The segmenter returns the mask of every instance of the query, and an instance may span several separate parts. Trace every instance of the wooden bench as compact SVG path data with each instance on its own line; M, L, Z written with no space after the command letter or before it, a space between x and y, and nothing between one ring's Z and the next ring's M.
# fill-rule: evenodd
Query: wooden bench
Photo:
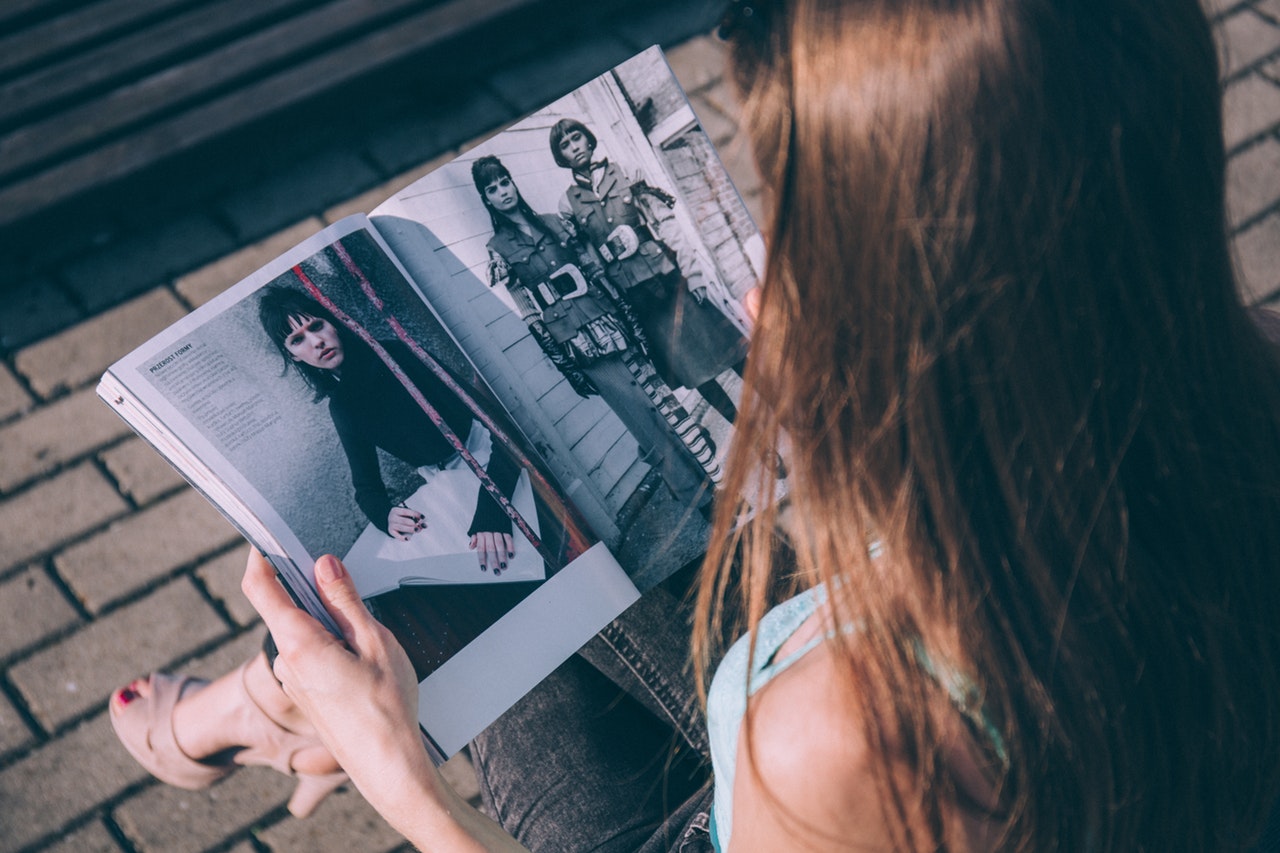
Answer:
M0 227L126 176L276 112L302 103L378 70L406 60L538 2L532 0L76 0L6 0L0 4Z

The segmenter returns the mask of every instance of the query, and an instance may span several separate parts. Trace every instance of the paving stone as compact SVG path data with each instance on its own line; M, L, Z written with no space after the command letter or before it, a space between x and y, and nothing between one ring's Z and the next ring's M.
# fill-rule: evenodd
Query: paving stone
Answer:
M92 465L82 464L0 502L0 571L23 563L104 523L108 520L128 510L128 505Z
M239 534L205 499L191 488L112 525L107 530L55 556L55 568L91 612L97 613L107 605L184 565L220 550L239 540Z
M1234 247L1241 279L1240 283L1243 300L1251 303L1265 300L1274 295L1280 287L1280 215L1273 214L1234 238Z
M193 214L170 222L159 228L142 231L109 245L104 249L68 266L63 273L71 289L90 310L97 310L162 284L172 277L233 249L236 243L231 235L207 214Z
M736 122L726 116L700 94L694 94L689 97L691 105L702 129L715 146L725 145L739 132Z
M247 548L237 547L220 556L205 563L197 568L196 573L210 595L220 602L234 621L241 626L249 626L258 620L257 613L242 592L240 586L246 564Z
M1228 86L1224 95L1224 137L1227 148L1231 149L1243 142L1254 137L1280 122L1280 88L1257 74L1251 74Z
M165 785L157 785L129 799L113 810L112 815L117 824L140 853L199 853L240 832L247 830L285 804L293 783L288 777L266 768L243 768L212 787L198 791L188 791ZM365 850L361 845L355 845L347 850Z
M92 623L76 633L9 668L8 675L37 721L51 731L105 702L112 691L136 677L165 666L228 632L224 623L187 578L180 578L151 594Z
M30 567L0 584L0 658L7 658L42 641L48 636L74 626L80 620L77 612L58 587L43 570L37 567Z
M1280 142L1268 137L1229 159L1227 192L1228 208L1231 221L1238 224L1247 220L1280 200Z
M665 52L668 62L686 92L692 92L708 86L722 78L726 69L726 49L723 43L708 34L696 37Z
M1230 9L1241 6L1247 0L1201 0L1202 5L1210 16L1215 16Z
M356 850L371 853L394 850L405 844L405 839L393 830L354 789L349 789L328 797L311 817L305 820L285 820L256 833L257 839L273 851L314 851L322 853Z
M11 492L14 488L131 432L130 428L113 411L100 401L92 389L85 389L34 411L15 423L0 429L0 492Z
M752 196L758 196L762 190L762 180L757 169L753 155L745 135L739 134L723 146L718 147L719 156L724 167L736 189L748 202ZM763 224L756 210L751 210L753 218L759 227ZM751 209L750 202L747 207Z
M238 667L251 657L261 652L266 630L257 630L241 633L230 640L219 645L213 650L202 656L184 663L181 668L181 672L209 680L213 680Z
M41 848L40 853L122 853L122 849L117 843L111 833L100 820L96 820L66 835L50 847Z
M156 498L181 486L186 480L154 449L140 438L133 438L101 453L100 458L122 492L139 505L146 505Z
M1245 9L1224 19L1218 27L1217 36L1221 44L1220 55L1224 57L1223 76L1228 78L1280 49L1280 28L1251 10Z
M1252 9L1274 24L1280 25L1280 0L1261 0L1250 5Z
M147 776L115 738L104 712L64 735L45 744L0 772L0 824L5 830L0 836L0 853L14 853L44 837L52 835L78 818Z
M83 315L61 288L48 278L40 278L5 287L4 297L0 302L0 349L11 350L28 344L80 320Z
M278 256L323 228L323 223L315 217L309 217L274 234L259 242L234 252L177 279L174 288L185 299L195 306L203 304Z
M501 98L514 106L522 113L533 111L610 69L635 53L632 46L608 34L602 33L592 39L573 43L560 50L539 52L531 60L501 69L488 80Z
M454 159L456 152L450 151L400 174L390 180L359 195L338 204L324 211L321 217L325 223L331 224L349 215L369 212L406 186Z
M0 756L6 755L33 742L36 737L27 725L18 711L4 694L0 694Z
M394 122L383 128L367 144L366 155L388 174L402 173L479 135L486 135L517 118L519 114L514 108L485 90L472 88L458 94L458 98L443 102L435 101L411 105Z
M0 421L22 413L31 407L33 400L12 372L4 365L0 363Z
M341 150L330 150L304 159L289 167L273 173L261 181L231 194L220 202L219 209L230 219L240 238L255 239L291 225L378 182L380 175L355 153Z
M14 363L18 371L41 397L47 398L63 389L75 388L99 377L115 361L183 316L187 310L167 290L158 289L17 352Z

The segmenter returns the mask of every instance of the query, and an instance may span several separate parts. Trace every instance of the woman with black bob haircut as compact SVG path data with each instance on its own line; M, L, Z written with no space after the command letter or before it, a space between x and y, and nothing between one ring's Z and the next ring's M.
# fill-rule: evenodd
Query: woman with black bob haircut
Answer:
M414 467L442 465L458 453L378 355L311 296L291 288L273 285L259 299L259 322L284 359L316 393L315 401L325 400L350 466L356 501L371 523L391 537L407 540L431 522L424 514L393 502L388 494L377 457L379 447ZM379 342L422 393L457 437L465 443L476 423L473 412L398 339ZM478 487L476 509L468 534L484 569L505 567L505 555L514 551L511 520L488 491ZM495 444L486 470L504 495L510 496L520 471L507 453Z

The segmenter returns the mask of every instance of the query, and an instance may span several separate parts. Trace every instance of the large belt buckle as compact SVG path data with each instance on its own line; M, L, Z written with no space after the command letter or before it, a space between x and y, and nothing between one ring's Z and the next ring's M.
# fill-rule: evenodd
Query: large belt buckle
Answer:
M605 243L599 247L600 253L608 263L617 260L623 260L632 256L638 251L640 240L635 228L627 224L623 224L616 227L609 235Z
M571 299L587 294L588 284L586 279L576 264L570 263L561 267L550 274L548 281L559 296L564 299Z

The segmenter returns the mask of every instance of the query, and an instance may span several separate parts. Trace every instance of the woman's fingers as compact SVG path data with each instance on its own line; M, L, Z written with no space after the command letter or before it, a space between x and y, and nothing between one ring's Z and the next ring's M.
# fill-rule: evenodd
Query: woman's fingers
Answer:
M496 573L506 569L508 560L513 554L513 541L511 535L485 531L477 533L472 536L469 545L471 549L476 551L480 566L482 570L493 569Z
M390 535L405 541L414 534L426 528L425 517L420 513L405 507L394 507L389 511L387 528Z
M762 296L762 291L758 285L748 290L743 296L742 303L747 314L752 323L755 323L758 317Z
M328 636L327 632L311 617L296 606L293 600L277 579L274 567L255 549L251 549L242 583L242 590L252 605L262 617L269 631L278 641L285 638L294 640L316 632Z
M315 565L315 578L320 599L339 627L349 644L358 650L363 647L365 639L377 624L364 605L357 591L353 580L343 564L334 555L323 555Z

